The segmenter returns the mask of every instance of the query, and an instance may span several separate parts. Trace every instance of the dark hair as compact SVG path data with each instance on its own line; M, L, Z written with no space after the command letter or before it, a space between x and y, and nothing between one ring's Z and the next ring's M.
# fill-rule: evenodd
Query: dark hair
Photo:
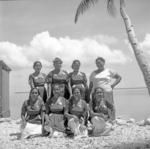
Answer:
M96 96L95 98L96 92L99 88L100 89L101 89L104 94L104 89L100 87L96 87L94 90L93 95L92 93L92 97L95 101Z
M97 57L95 61L96 62L99 60L105 63L105 59L102 57Z
M39 96L40 94L40 93L38 89L39 88L34 87L33 89L32 87L29 93L29 101L31 99L31 95L33 90L36 89L38 93Z
M42 67L42 63L39 61L35 61L33 64L33 68L35 68L35 66L38 62Z
M81 65L80 61L76 59L77 60L74 60L71 66L73 69L73 65L76 63L80 63L78 64Z
M94 89L94 93L96 93L97 90L100 89L104 92L104 89L101 87L97 87Z
M53 63L60 62L62 65L63 61L58 57L56 57L53 61Z
M95 88L93 93L92 96L92 100L93 106L94 108L97 104L96 96L94 95L96 95L96 91L99 89L101 89L104 94L104 89L100 87L96 87L98 88Z
M53 84L52 87L53 90L57 85L60 90L60 85L58 84Z
M80 93L81 94L82 94L82 90L81 87L77 86L76 86L72 88L72 92L73 94L75 90L78 89L79 89Z

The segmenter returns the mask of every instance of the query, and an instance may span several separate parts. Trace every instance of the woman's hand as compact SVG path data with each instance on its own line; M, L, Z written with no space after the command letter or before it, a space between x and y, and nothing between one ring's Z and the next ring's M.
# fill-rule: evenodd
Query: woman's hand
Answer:
M112 83L111 88L114 89L115 85L113 84Z
M74 115L72 115L72 119L73 118L75 122L79 121L78 117Z
M83 125L84 125L85 121L83 117L82 116L79 120L79 123Z

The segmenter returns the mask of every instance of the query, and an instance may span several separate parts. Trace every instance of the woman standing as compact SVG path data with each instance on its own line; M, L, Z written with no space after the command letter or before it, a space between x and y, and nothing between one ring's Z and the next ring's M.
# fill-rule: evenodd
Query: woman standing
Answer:
M73 72L69 73L69 76L71 87L72 88L76 86L79 86L77 87L81 88L82 93L81 93L84 100L88 103L89 101L88 92L87 79L85 73L79 71L80 67L81 64L79 60L74 60L72 64L72 66Z
M52 97L53 95L53 87L55 84L59 84L61 92L61 96L66 97L64 98L69 99L71 95L71 88L70 86L68 73L64 70L62 70L62 63L63 63L61 59L59 58L55 58L53 62L54 68L54 70L50 71L46 78L49 88L49 97Z
M100 135L105 132L106 134L106 130L108 133L108 129L111 130L107 127L109 126L107 122L110 120L111 120L111 112L113 109L113 105L111 105L108 101L104 100L104 92L102 88L99 87L94 90L93 97L90 102L90 120L92 124L93 128L92 134L96 136Z
M90 79L89 92L91 95L92 97L92 94L95 88L99 87L103 88L103 89L105 93L104 97L108 102L114 106L113 93L113 89L121 80L121 76L115 72L111 71L113 70L107 69L103 66L105 66L105 59L101 57L98 57L96 60L96 62L97 70L93 71L90 76ZM115 120L115 108L113 108L112 115L112 120Z
M33 65L33 68L35 72L29 75L29 84L31 88L31 89L36 87L36 89L37 87L40 93L40 97L41 96L44 102L46 102L47 98L47 94L45 86L46 81L45 78L46 80L46 75L43 73L41 73L42 65L43 64L39 61L35 61Z
M64 114L66 107L66 99L60 95L61 93L60 86L57 84L56 83L53 87L53 97L50 99L48 101L45 106L46 106L46 112L44 118L45 116L45 119L44 130L49 133L50 136L52 136L54 131L63 132L65 132L65 124L64 126L65 120Z
M67 111L66 109L65 115L68 119L68 126L71 130L73 132L74 136L83 135L87 135L87 130L85 125L86 117L87 119L87 114L88 110L86 102L83 99L82 101L81 90L79 87L74 87L73 90L73 95L69 101Z
M30 135L34 135L38 134L41 135L42 133L42 114L44 110L44 103L42 99L39 95L39 90L36 88L32 88L29 95L29 99L24 102L22 106L21 113L21 117L22 121L21 126L21 134L23 138L26 138L30 136Z

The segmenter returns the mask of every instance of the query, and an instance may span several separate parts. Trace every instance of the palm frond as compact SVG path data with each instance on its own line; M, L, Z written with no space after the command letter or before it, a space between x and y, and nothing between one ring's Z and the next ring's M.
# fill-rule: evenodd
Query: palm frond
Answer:
M107 9L108 13L112 16L116 16L117 12L114 2L114 0L107 0Z
M75 24L77 22L79 15L84 13L90 6L95 4L95 3L99 1L97 0L82 0L77 9L75 17Z

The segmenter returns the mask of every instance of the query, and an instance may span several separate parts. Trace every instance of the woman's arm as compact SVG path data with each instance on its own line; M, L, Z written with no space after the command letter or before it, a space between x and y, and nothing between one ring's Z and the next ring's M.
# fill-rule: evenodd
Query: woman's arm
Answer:
M35 87L32 74L30 75L29 76L29 80L28 81L31 88L31 89Z
M27 111L26 102L28 101L25 101L22 106L21 111L21 118L23 122L26 122L26 118L25 118Z
M66 101L66 105L64 109L64 113L65 117L69 119L73 118L77 118L78 117L74 115L69 113L69 104L70 100L68 101Z
M48 100L51 96L52 87L51 83L47 83L47 94L48 98L47 98Z
M92 89L93 87L93 82L91 81L89 85L89 97L90 99Z
M115 80L112 85L111 84L112 89L120 82L122 78L121 77L119 74L115 74L113 77Z
M105 115L102 113L98 113L93 111L93 103L91 98L89 105L90 111L90 116L92 117L96 116L101 117L105 119Z
M71 99L72 94L72 90L70 82L70 79L68 82L68 88L70 96Z
M45 83L46 81L47 87L47 94L48 98L47 98L48 100L51 96L52 83L51 85L52 81L52 72L50 72L46 77L45 81L46 79Z
M69 75L66 71L67 78L66 82L67 81L68 90L70 95L70 99L72 95L71 80L71 76L69 72Z

